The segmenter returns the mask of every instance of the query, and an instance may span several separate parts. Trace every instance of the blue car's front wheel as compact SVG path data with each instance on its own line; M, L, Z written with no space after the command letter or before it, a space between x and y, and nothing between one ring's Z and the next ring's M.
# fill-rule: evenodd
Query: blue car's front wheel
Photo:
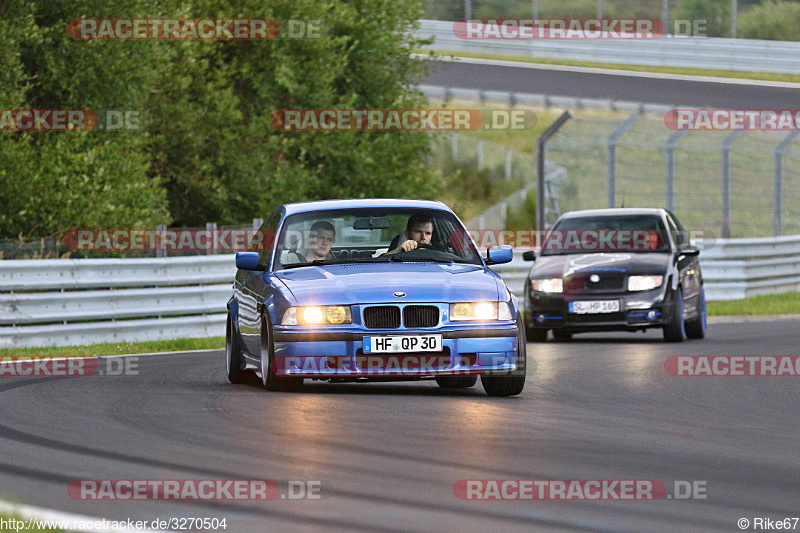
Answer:
M516 370L499 373L486 373L481 375L481 381L485 391L490 396L510 396L520 394L524 387L526 376L526 364L527 360L525 327L521 317L518 316L517 321L518 332L517 339L517 353Z
M238 337L233 329L230 313L227 318L226 333L226 342L225 347L227 376L230 383L239 384L247 383L249 378L247 371L243 370L244 365L241 350L238 341Z
M285 391L290 392L298 390L302 385L303 379L292 377L279 377L276 373L277 367L274 354L274 346L271 323L268 316L262 315L262 321L260 347L260 360L262 383L265 389L272 391Z

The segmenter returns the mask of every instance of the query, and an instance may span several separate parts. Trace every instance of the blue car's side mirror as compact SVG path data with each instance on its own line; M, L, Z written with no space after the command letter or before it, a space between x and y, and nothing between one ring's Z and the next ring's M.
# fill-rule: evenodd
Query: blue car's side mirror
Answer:
M499 246L488 247L486 259L489 264L499 264L511 262L513 258L513 251L511 245L503 245Z
M258 252L237 252L235 261L237 268L242 270L259 271L265 270L265 266L260 263L260 257Z

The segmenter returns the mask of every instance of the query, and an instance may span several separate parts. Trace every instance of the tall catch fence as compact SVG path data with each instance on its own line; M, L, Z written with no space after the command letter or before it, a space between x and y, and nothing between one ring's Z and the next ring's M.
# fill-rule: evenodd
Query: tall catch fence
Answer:
M700 230L718 237L760 237L800 234L800 137L794 132L736 131L674 131L667 128L662 117L634 114L622 119L572 118L547 143L546 158L566 169L566 177L557 195L561 211L613 207L665 207L674 211L687 229ZM547 224L553 223L552 215L548 215Z

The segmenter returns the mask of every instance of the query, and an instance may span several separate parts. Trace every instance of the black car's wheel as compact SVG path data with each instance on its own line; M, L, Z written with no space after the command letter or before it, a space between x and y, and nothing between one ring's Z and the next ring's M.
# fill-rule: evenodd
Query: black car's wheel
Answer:
M243 384L249 382L251 377L247 371L243 369L244 363L237 337L234 333L232 326L232 322L230 314L228 314L226 329L226 342L225 347L227 375L229 382L236 384Z
M518 316L517 323L518 328L517 345L517 366L516 370L500 373L490 373L481 375L481 382L486 393L490 396L510 396L520 394L524 387L526 375L526 363L527 359L526 350L526 334L524 324Z
M568 341L572 339L572 335L574 335L570 332L565 331L561 330L555 329L553 331L553 336L556 340L561 341Z
M525 328L527 341L536 342L546 342L547 338L548 330L540 328L527 327Z
M276 367L274 355L274 344L272 338L272 327L268 316L262 315L261 340L261 347L260 352L262 384L265 389L272 391L280 391L291 392L299 390L302 386L303 378L290 377L290 378L277 376L275 372Z
M686 337L693 339L700 339L704 338L707 327L707 319L705 293L702 288L698 301L696 318L686 322L685 327Z
M685 325L683 317L683 298L680 286L674 293L672 302L669 322L663 326L663 335L666 342L683 342L685 334Z
M477 376L444 376L435 378L439 387L449 389L460 389L472 387L477 383Z

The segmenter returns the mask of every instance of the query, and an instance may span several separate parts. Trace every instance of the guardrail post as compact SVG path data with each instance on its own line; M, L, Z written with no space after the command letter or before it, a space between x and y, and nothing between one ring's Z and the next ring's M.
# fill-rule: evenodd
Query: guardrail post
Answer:
M630 116L609 136L608 143L609 160L608 163L608 207L611 208L615 207L615 181L616 159L616 145L619 140L635 123L641 119L643 115L639 113Z
M156 252L155 257L166 257L167 255L163 245L164 235L165 230L166 232L166 226L163 224L159 224L156 228L158 233L157 237L158 237L156 248Z
M545 147L547 142L572 116L568 111L564 111L558 119L546 129L544 133L537 139L537 197L536 230L545 230Z
M800 133L797 131L793 131L776 147L775 154L775 162L774 191L775 195L774 206L774 217L773 221L774 235L779 237L782 233L782 200L781 196L782 190L782 157L788 147Z
M673 133L668 139L666 149L666 208L670 211L674 211L674 150L677 143L682 137L688 133L688 130L683 130Z
M207 222L206 225L206 229L210 234L209 245L210 243L211 248L206 251L207 255L213 254L217 247L217 241L218 237L217 232L217 226L216 222Z
M730 148L734 141L743 134L743 131L735 131L724 139L722 147L723 170L722 183L722 238L730 238Z

